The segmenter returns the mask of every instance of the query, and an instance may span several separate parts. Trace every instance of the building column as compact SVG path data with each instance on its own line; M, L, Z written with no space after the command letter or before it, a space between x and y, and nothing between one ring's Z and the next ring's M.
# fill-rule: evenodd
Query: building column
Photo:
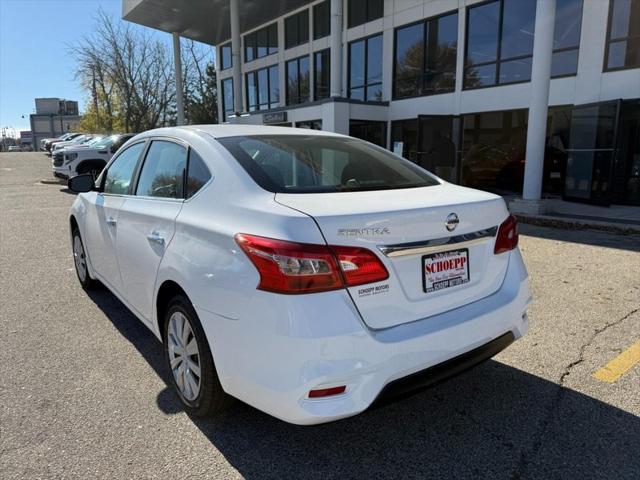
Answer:
M330 45L330 97L342 97L342 46L343 24L343 0L331 0L330 8L331 22Z
M523 201L539 205L536 213L542 213L540 204L543 174L550 83L556 6L556 0L537 0L531 80L530 101L528 116L527 141L523 194Z
M241 46L239 11L239 0L230 0L230 20L231 38L232 60L233 84L234 112L239 113L244 113L242 86L242 79Z
M176 94L177 122L178 126L185 124L184 108L183 83L182 72L181 55L180 36L178 32L173 32L173 45L174 67Z

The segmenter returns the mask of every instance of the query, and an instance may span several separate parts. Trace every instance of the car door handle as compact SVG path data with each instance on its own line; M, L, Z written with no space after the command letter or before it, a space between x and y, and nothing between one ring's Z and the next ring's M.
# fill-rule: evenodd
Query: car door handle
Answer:
M111 217L108 217L106 221L107 224L111 226L116 226L117 222L115 218Z
M156 231L153 231L151 234L147 235L147 239L151 242L155 243L159 245L164 246L165 242L165 238Z

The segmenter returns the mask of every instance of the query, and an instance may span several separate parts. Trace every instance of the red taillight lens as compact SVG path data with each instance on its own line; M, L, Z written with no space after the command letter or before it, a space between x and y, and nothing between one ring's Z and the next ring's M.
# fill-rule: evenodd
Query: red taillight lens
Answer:
M515 249L518 244L518 239L517 220L514 215L510 215L499 227L494 248L494 254L500 254Z
M339 262L346 285L350 287L384 280L388 278L388 272L377 256L372 252L366 249L357 247L335 246L332 248Z
M261 279L258 288L264 290L280 293L309 293L336 289L342 287L342 281L335 258L330 250L325 246L290 242L268 238L241 234L235 236L236 241L249 257L259 271Z
M374 254L368 250L356 247L328 247L324 245L304 244L238 233L235 237L237 243L249 257L260 273L259 289L279 293L294 294L320 292L384 280L389 277L386 268Z

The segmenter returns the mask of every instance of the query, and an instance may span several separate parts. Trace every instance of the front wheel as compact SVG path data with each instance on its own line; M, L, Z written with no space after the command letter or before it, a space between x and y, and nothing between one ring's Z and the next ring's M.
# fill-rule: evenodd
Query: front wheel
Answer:
M171 371L174 386L182 403L189 414L200 417L210 416L223 411L231 399L223 390L217 375L209 345L197 315L189 300L185 296L179 295L171 300L165 314L163 335L165 356L167 367Z
M98 282L90 277L88 269L86 253L78 227L74 227L72 231L72 250L75 268L78 279L82 287L87 290L95 288Z

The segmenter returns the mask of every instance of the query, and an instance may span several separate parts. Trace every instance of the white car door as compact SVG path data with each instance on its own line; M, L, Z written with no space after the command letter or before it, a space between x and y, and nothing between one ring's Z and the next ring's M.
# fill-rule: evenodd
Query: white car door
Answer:
M91 264L103 281L120 293L122 285L121 278L116 257L116 241L118 233L118 222L120 210L126 201L130 193L131 185L138 161L145 145L143 141L130 146L117 157L104 174L100 191L95 196L95 200L91 202L87 216L86 237L87 248Z
M187 160L187 146L173 141L156 139L150 144L141 168L134 195L128 198L121 208L118 221L117 253L123 285L123 294L128 303L147 319L152 319L153 296L157 272L164 254L175 232L175 220L183 205L184 178Z

